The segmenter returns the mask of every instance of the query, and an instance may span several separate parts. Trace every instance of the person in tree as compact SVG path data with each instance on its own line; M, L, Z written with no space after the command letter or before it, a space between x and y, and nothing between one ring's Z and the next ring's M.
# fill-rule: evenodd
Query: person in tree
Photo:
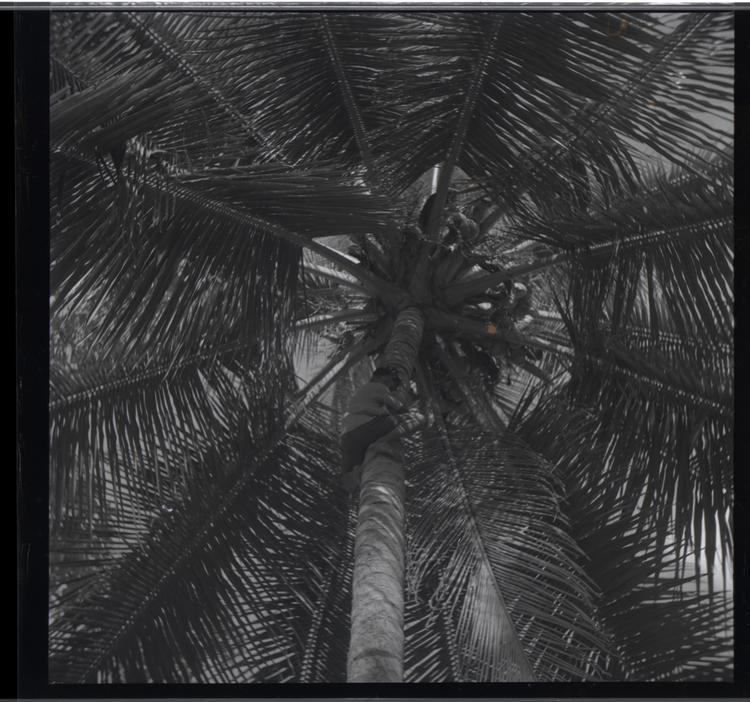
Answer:
M492 272L498 268L484 257L473 250L482 240L481 223L489 208L489 198L484 198L468 209L468 215L459 209L455 203L457 195L455 191L449 190L449 197L445 217L445 235L440 241L432 257L434 268L434 279L442 283L448 282L477 268ZM424 204L420 217L420 225L425 233L434 196L432 194Z
M446 223L448 227L448 232L442 243L446 246L451 246L457 242L459 248L469 252L471 248L478 240L480 232L479 227L477 222L459 211L455 211L446 217Z
M436 193L432 193L425 201L420 212L418 223L422 232L426 233L431 213L432 207L436 197ZM457 211L455 203L457 196L457 191L453 188L448 188L445 207L446 216L450 216L451 213Z
M349 411L342 423L340 443L342 456L342 470L341 483L348 492L353 492L359 485L362 465L369 446L388 435L401 436L427 423L426 417L420 413L416 405L405 400L404 396L408 395L408 387L399 393L400 380L396 369L382 366L374 371L369 382L358 389L350 400Z
M481 227L482 223L490 213L492 209L492 200L487 196L483 196L472 205L469 216L473 220Z
M474 218L475 207L469 216L463 213L457 204L458 193L455 189L449 188L446 201L444 223L447 228L447 232L441 242L442 246L448 248L454 248L454 244L468 252L478 240L480 235L479 221ZM426 200L419 215L419 224L422 233L426 235L432 208L436 194L432 193Z
M504 281L491 297L491 305L485 302L482 309L491 310L490 320L500 329L511 329L524 330L533 320L534 311L532 292L528 283L516 281Z
M465 255L470 256L473 248L482 240L481 226L482 222L489 212L491 204L489 198L484 197L467 209L467 214L457 209L449 213L446 219L446 223L448 227L448 233L443 241L444 245L449 246L457 242L459 247ZM475 262L481 265L485 262L479 256Z
M512 306L510 310L511 317L513 318L515 328L519 331L523 331L530 325L534 318L535 312L533 305L533 288L526 279L524 282L514 282L511 295L512 301Z

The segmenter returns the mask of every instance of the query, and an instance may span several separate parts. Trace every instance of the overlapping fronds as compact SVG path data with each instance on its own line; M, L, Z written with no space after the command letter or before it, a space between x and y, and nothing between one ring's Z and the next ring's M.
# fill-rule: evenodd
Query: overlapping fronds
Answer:
M364 187L353 185L345 186L336 182L339 172L329 168L311 168L297 171L282 167L268 165L242 169L204 169L197 175L180 177L177 181L206 197L214 199L240 211L247 209L263 220L274 222L289 230L312 238L317 237L344 235L352 236L393 232L393 225L388 219L389 213L386 201L369 193Z
M230 94L244 114L254 115L254 123L275 152L291 163L334 158L348 169L357 170L374 186L379 186L379 171L373 170L373 131L386 121L389 112L383 111L373 79L393 61L389 38L399 34L403 20L395 15L344 13L254 13L195 17L194 29L185 45L187 58L201 64L203 74ZM163 17L160 21L173 26L177 20Z
M684 544L704 541L709 560L712 564L718 547L724 559L731 547L731 529L733 445L732 398L731 386L710 366L680 363L666 357L655 361L635 353L611 347L606 358L583 358L573 373L572 397L588 406L597 415L599 430L608 440L608 459L601 471L610 484L621 485L622 490L640 496L645 510L641 515L643 521L652 525L663 544L672 525L677 538Z
M412 593L405 603L404 626L405 646L404 681L422 683L459 682L463 680L462 661L458 649L455 627L448 613L440 603L421 599Z
M53 566L50 573L53 618L57 617L67 602L75 602L99 583L105 566L111 566L146 538L157 516L180 505L196 484L212 479L204 457L219 447L236 440L238 427L249 424L251 436L258 441L272 430L274 409L282 405L291 380L289 369L277 362L265 364L256 349L232 346L174 364L146 364L139 367L122 366L105 357L75 358L63 366L57 361L50 368L50 556Z
M254 432L269 433L270 410L284 400L284 381L289 386L289 371L278 364L263 363L259 355L235 346L187 359L176 365L153 365L106 368L104 363L82 363L79 370L51 366L50 441L52 520L53 533L71 521L89 529L127 527L140 510L144 519L150 509L175 500L192 479L197 458L217 443L224 443L236 434L240 419L251 422ZM275 401L268 391L273 381L279 384Z
M543 681L599 678L608 645L597 624L594 603L595 591L581 567L582 555L568 533L569 527L561 511L561 494L546 462L508 433L501 439L482 434L469 437L465 431L459 436L450 435L451 456L438 437L426 438L413 448L409 469L411 532L409 542L411 586L417 599L429 605L432 618L448 617L454 632L453 647L460 666L455 678L466 681L529 680L513 665L530 667L535 681ZM434 629L432 637L425 637L424 646L411 654L427 663L439 629Z
M571 367L570 396L596 411L601 431L609 435L611 455L606 470L613 482L626 481L625 488L641 495L663 540L673 517L676 537L689 543L705 531L710 562L716 549L715 525L718 520L723 545L731 543L727 515L731 507L733 422L733 376L731 290L733 275L731 182L722 166L705 176L660 177L655 188L633 204L625 203L587 227L579 225L575 247L581 253L571 268L571 280L562 309L576 359ZM554 234L559 241L571 231L564 222Z
M584 513L575 515L579 543L589 558L587 571L602 588L600 610L605 629L610 633L616 654L610 662L609 673L613 678L635 681L678 681L686 679L717 682L731 680L733 668L732 603L726 590L713 597L706 592L710 577L676 576L674 570L677 559L674 550L657 547L632 523L623 520L610 524ZM702 592L695 591L696 581L704 588Z
M54 682L157 682L282 681L300 678L303 666L330 680L342 677L345 656L339 648L345 640L348 559L344 558L347 539L347 509L331 478L335 443L320 431L319 422L300 424L287 436L268 436L257 443L248 435L244 445L218 444L200 458L202 469L179 505L152 513L149 532L99 578L99 586L67 606L57 622L51 641L52 662L51 677ZM70 580L75 580L75 569L69 566Z
M466 130L458 162L462 169L508 203L517 201L522 191L537 186L550 193L569 189L565 179L576 178L576 169L589 167L598 178L609 184L632 182L632 172L621 137L605 123L597 123L595 130L581 124L581 112L591 103L607 100L630 74L647 65L648 50L658 39L651 16L645 15L639 21L645 28L611 36L612 28L629 21L627 14L454 13L409 15L410 20L392 40L395 57L403 65L383 74L383 93L398 118L388 163L404 187L430 166L446 158L470 89L481 70L472 112L464 114ZM550 158L544 149L556 151L555 167L542 174L533 171ZM527 50L531 46L544 46L544 52ZM540 162L529 160L535 154ZM586 135L577 134L582 126Z
M733 452L733 375L731 290L733 277L732 181L725 161L712 164L703 159L699 171L655 172L638 199L622 201L584 217L550 220L541 215L527 220L522 227L526 235L571 251L568 288L560 302L569 340L555 339L571 350L569 396L596 414L600 436L607 436L608 453L603 473L607 480L640 497L646 508L641 518L653 526L662 545L671 533L687 548L705 549L711 568L718 547L724 560L731 543L731 504Z
M600 590L599 612L615 653L606 665L610 676L632 680L728 680L732 672L731 597L724 579L732 574L729 566L718 573L710 566L712 557L697 540L692 549L672 531L678 523L675 519L666 538L660 538L649 521L652 507L624 477L614 474L613 465L623 457L613 455L610 446L613 437L602 431L596 413L567 403L561 396L552 394L543 398L533 409L519 411L513 426L548 459L565 486L567 496L563 509L577 542L587 556L583 567ZM718 528L713 520L724 520L724 514L711 510L711 523L693 523L697 533L705 529L704 542L727 537L708 534ZM705 502L703 492L694 501ZM709 570L701 573L701 564Z
M83 161L66 153L52 154L51 177L57 201L53 203L53 226L51 236L51 284L54 295L53 314L64 314L87 305L97 321L96 342L110 349L120 343L122 357L148 353L161 359L197 353L207 345L261 339L268 349L280 349L280 337L291 316L300 249L269 236L262 226L238 217L220 217L205 199L177 196L146 151L133 144L124 155L123 169L114 174L104 159ZM268 260L277 261L277 266L268 266Z
M694 152L699 149L722 150L731 144L732 129L730 121L733 84L733 64L732 39L734 16L729 12L708 12L664 17L654 28L661 35L636 74L615 87L603 110L595 111L598 120L607 120L613 127L638 143L640 147L656 152L668 162L689 167ZM631 26L644 24L645 14L632 14L628 25L623 28L622 35L627 35Z
M576 331L571 330L572 337L583 334L583 328L608 322L614 332L637 318L636 324L645 324L657 338L660 330L689 338L697 336L712 344L729 344L732 336L733 320L731 307L733 272L733 187L730 163L724 159L703 166L701 173L688 173L679 169L654 172L635 198L628 198L594 209L586 215L549 218L543 214L528 215L516 221L516 234L539 240L550 246L570 252L570 298L567 304L574 310Z
M153 13L107 12L77 12L57 14L51 36L51 55L89 90L89 100L96 101L96 93L115 96L113 107L127 108L118 112L110 110L106 101L97 103L110 118L107 128L112 134L121 123L120 134L123 140L138 133L134 129L145 124L163 149L167 150L181 167L235 163L239 157L245 164L270 157L261 137L227 95L200 75L200 66L193 66L185 57L182 45L192 30L189 21L181 20L179 31L168 34L158 29L158 15ZM123 98L140 93L128 90L127 84L118 77L124 75L160 78L160 82L147 84L155 104L145 101L130 104ZM119 83L125 90L119 97L113 83Z
M526 159L513 169L497 174L502 204L482 227L488 229L502 213L508 213L512 208L585 211L595 194L607 201L627 184L629 191L639 179L631 157L651 159L655 153L666 162L694 169L696 151L725 152L731 143L731 109L733 84L732 13L695 13L669 16L641 13L623 14L602 13L595 15L569 15L576 40L566 44L576 76L570 102L559 105L561 135L546 140L544 129L537 132L543 138L530 148ZM556 23L563 35L569 29L562 23Z
M389 208L383 200L372 197L362 185L340 183L341 171L320 165L292 171L288 165L252 165L256 156L238 140L217 145L203 126L206 114L218 113L223 121L232 118L233 110L215 109L218 98L175 54L166 56L149 23L125 12L73 19L70 30L86 28L80 37L59 49L68 63L58 60L57 82L68 82L69 89L55 92L51 109L53 217L53 286L58 306L69 302L70 296L107 295L111 302L102 338L126 337L153 349L169 342L168 353L191 352L202 337L223 341L228 331L265 339L282 336L294 296L300 245L307 245L347 266L347 261L310 241L312 237L339 234L354 235L390 231ZM191 151L193 141L218 156L213 162ZM101 59L96 70L85 70L93 54ZM74 73L80 67L83 79Z
M221 342L256 338L278 343L292 314L301 244L315 247L313 236L388 230L387 209L357 186L338 185L332 172L296 174L274 167L203 171L198 175L165 175L148 155L134 143L126 151L124 168L115 174L97 172L95 160L82 161L64 151L53 156L51 175L58 188L57 219L52 236L52 279L56 308L76 306L76 302L94 296L107 306L100 328L99 340L128 339L128 353L138 346L171 355L199 350L207 338Z
M52 291L50 640L53 682L327 682L344 681L355 512L338 486L337 426L355 388L370 378L370 356L387 342L394 311L404 300L421 241L393 223L416 220L437 163L437 204L422 231L437 242L450 187L461 179L461 207L482 192L491 198L467 280L424 294L425 318L452 322L426 331L417 377L419 400L436 427L409 439L405 676L410 681L725 679L731 674L730 602L718 572L730 569L733 446L731 91L732 13L342 12L57 12L51 26L51 287ZM487 326L464 310L506 277L508 269L543 291L548 317L535 310L526 334L488 339ZM299 390L288 355L330 354ZM643 165L651 159L672 162L672 172ZM357 256L336 251L342 241L360 246ZM474 326L473 348L458 331ZM327 408L315 400L332 385Z

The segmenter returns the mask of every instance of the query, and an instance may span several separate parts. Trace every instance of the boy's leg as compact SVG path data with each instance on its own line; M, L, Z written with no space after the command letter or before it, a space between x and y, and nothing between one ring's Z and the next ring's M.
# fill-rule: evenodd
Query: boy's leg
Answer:
M384 438L390 438L394 436L398 436L403 437L421 428L427 428L431 426L431 417L423 414L415 402L408 410L398 415L399 419L396 425Z
M341 438L342 466L342 481L347 491L352 491L359 483L358 475L354 475L355 471L363 462L367 449L373 442L392 431L397 425L397 420L388 414L375 418L346 433Z
M347 493L354 493L359 486L361 481L361 474L362 466L357 464L354 469L341 475L340 480L340 484Z
M348 492L352 492L359 486L361 469L367 450L372 443L384 437L403 436L419 428L424 428L430 426L430 418L422 414L417 406L413 406L408 412L399 415L398 419L389 415L378 417L341 436L342 466L343 474L341 478L342 485Z

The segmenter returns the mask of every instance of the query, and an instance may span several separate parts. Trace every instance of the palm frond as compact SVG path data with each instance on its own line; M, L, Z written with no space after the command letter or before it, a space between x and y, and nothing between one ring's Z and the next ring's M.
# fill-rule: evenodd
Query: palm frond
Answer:
M355 512L338 486L337 427L354 389L370 378L371 356L383 348L407 291L424 302L425 336L416 377L419 401L436 426L409 438L405 678L411 681L588 680L726 680L731 673L731 598L720 581L732 557L733 365L732 340L731 13L305 12L58 12L51 28L51 342L50 648L55 682L333 682L344 681ZM430 257L441 244L422 240L405 226L417 219L433 165L443 164L427 234L437 236L450 184L461 180L460 208L483 193L497 208L480 226L487 237L448 274ZM536 315L522 331L490 322L503 296L492 288L524 278L556 316Z
M250 208L260 217L279 224L284 228L310 238L341 235L355 236L368 234L391 233L393 224L389 221L389 211L385 200L369 193L363 186L338 184L339 171L323 168L292 171L284 167L270 165L233 169L203 169L199 175L182 177L178 180L194 190L199 184L201 193L210 196L240 210Z
M512 633L520 643L536 681L597 679L607 648L606 640L598 629L593 610L594 593L579 564L580 554L569 536L559 508L559 493L545 465L508 436L500 440L484 435L467 438L450 436L456 457L448 457L442 442L429 439L411 461L409 477L413 492L410 508L416 517L410 542L414 588L436 613L438 607L449 613L455 629L455 645L461 661L460 681L517 680L509 666L516 657L500 642ZM479 552L471 536L472 532L481 546ZM445 458L436 461L438 453Z
M578 108L562 110L563 123L569 131L562 139L544 141L533 151L528 163L522 163L509 173L503 173L499 185L503 205L482 225L485 231L513 207L527 208L520 196L525 193L536 207L565 207L585 211L592 194L589 171L598 190L605 199L617 192L620 179L631 188L640 180L628 152L650 159L655 152L667 162L692 167L696 150L703 149L721 153L731 142L731 126L726 116L732 99L731 15L727 13L693 13L682 18L680 25L643 13L589 16L583 21L591 31L607 23L607 32L586 34L586 43L570 42L571 55L586 51L586 60L579 65L598 69L597 84L589 82L587 98ZM622 50L632 41L631 52Z
M436 239L440 230L445 211L448 189L453 176L453 172L461 154L469 127L480 96L482 84L495 51L495 46L503 20L502 16L495 16L490 21L490 28L486 33L482 53L473 71L471 83L467 85L464 99L457 121L449 150L447 152L440 171L434 201L432 205L427 226L426 236L430 239Z
M205 78L201 75L201 69L206 70L198 62L192 63L185 55L185 49L189 44L189 36L195 32L189 17L179 18L166 14L122 12L115 15L119 21L134 28L136 37L140 43L152 49L155 54L164 58L178 73L183 75L210 97L219 109L229 117L232 125L239 125L252 145L256 143L263 148L258 156L264 160L269 159L273 160L274 152L269 146L268 139L233 102L229 95L224 92L211 77Z
M573 372L572 396L598 412L601 431L610 436L612 459L605 469L611 480L626 480L624 488L640 494L649 511L647 519L655 524L663 538L673 518L677 537L693 544L694 525L700 525L696 533L714 534L710 548L711 560L716 549L715 526L718 520L724 546L731 543L729 520L731 512L733 437L731 395L721 394L720 386L711 383L710 368L696 375L685 366L665 368L649 364L632 353L616 354L614 364L592 364L584 361ZM637 372L622 366L634 358L642 364ZM696 376L712 387L696 387ZM581 373L589 374L585 381L580 381Z
M666 330L688 337L700 336L723 344L730 341L733 325L730 306L733 265L733 197L732 178L725 161L706 166L701 174L690 174L682 170L652 173L650 182L636 199L621 200L584 218L552 219L537 215L527 218L519 227L525 235L568 250L572 260L570 303L577 310L577 325L588 324L605 308L604 317L616 326L627 323L636 314L654 329L664 326ZM600 282L597 292L591 287L598 275ZM612 283L601 287L604 280Z
M666 27L660 42L649 55L639 74L616 95L616 99L607 105L606 116L613 126L658 153L669 162L685 166L696 149L722 150L731 143L731 128L726 117L732 99L733 79L733 57L731 47L733 17L731 13L689 13L676 26Z
M462 670L465 669L457 643L455 628L449 614L441 603L423 600L415 594L405 601L404 626L405 644L404 679L408 682L438 683L443 682L460 682L462 678Z
M348 646L349 620L351 609L351 584L353 575L354 551L354 539L356 527L356 509L350 504L348 509L345 532L338 537L342 539L339 559L330 570L322 590L322 595L315 609L313 620L304 643L304 655L300 664L299 683L342 681L344 677L343 663L346 659Z
M330 471L336 443L320 432L320 421L303 422L290 434L239 449L226 443L204 458L204 478L194 482L184 501L169 512L155 514L148 536L101 576L100 586L66 609L57 622L51 639L52 679L57 682L182 681L248 680L283 681L300 677L306 642L317 641L318 652L312 656L339 662L338 676L343 674L341 657L321 648L321 625L334 642L346 634L346 615L339 589L346 589L346 559L342 559L341 546L347 520L342 494L336 492ZM94 610L96 626L80 628L81 620L90 621ZM153 652L145 660L141 654L145 645ZM321 499L328 507L320 510Z
M697 542L692 553L677 536L675 519L666 538L660 535L649 518L652 508L639 491L611 471L612 462L621 459L610 452L611 437L600 433L597 415L571 405L558 395L549 394L532 408L521 408L512 423L516 431L533 442L554 467L556 475L565 483L567 498L563 507L577 542L587 556L583 567L601 591L598 607L604 627L611 637L613 656L606 664L609 675L630 680L681 680L688 679L725 680L732 674L731 597L719 579L717 592L708 549L703 554ZM689 559L707 564L708 573L684 572Z
M244 114L255 114L254 126L291 162L334 159L350 172L358 172L362 163L370 162L371 139L369 135L379 117L373 113L372 63L385 54L378 31L383 24L393 25L393 18L378 18L371 23L354 13L327 13L323 18L302 13L255 13L236 15L191 16L191 36L184 45L187 57L202 65L204 76L232 96ZM207 46L214 52L221 46L221 61L207 62L205 56ZM368 177L376 184L378 175L370 168Z
M377 184L377 175L374 169L372 157L372 149L366 131L362 114L353 94L352 87L345 67L342 60L334 27L331 20L325 13L320 13L319 18L325 39L325 44L336 75L341 95L349 117L354 137L362 160L366 168L370 182Z
M114 365L109 368L97 358L81 362L77 371L68 363L64 369L53 365L50 374L50 458L51 536L58 537L74 531L93 536L102 530L114 534L147 528L151 512L178 503L194 480L205 479L199 459L213 446L225 443L235 436L239 420L251 422L254 437L268 431L268 408L283 402L285 389L289 390L289 369L279 362L264 362L258 352L237 345L187 359L179 364L154 364L131 368Z
M692 543L692 533L714 534L717 519L725 545L730 532L724 510L730 510L732 451L732 357L728 350L733 323L730 310L732 272L731 181L720 163L713 171L715 178L681 172L658 176L651 196L644 194L637 205L624 203L589 228L578 223L575 246L585 242L572 269L567 297L560 304L576 359L571 367L570 397L599 413L599 431L609 437L611 455L604 472L613 482L625 481L625 487L642 496L661 541L665 539L674 517L676 538ZM688 339L694 350L687 356L673 340ZM709 548L712 560L717 540L712 538ZM563 224L554 236L562 242ZM652 341L644 352L644 335Z
M567 533L567 524L560 511L561 492L545 461L508 432L498 437L464 426L453 432L444 424L433 401L438 437L423 435L411 445L408 478L410 513L415 516L410 530L408 579L416 596L436 613L439 608L448 613L456 634L455 653L461 661L460 679L477 681L518 679L511 668L519 657L536 681L598 678L608 648L597 621L593 603L595 594L579 563L581 553ZM512 653L512 645L523 647ZM501 660L494 657L502 650Z
M57 308L93 296L108 305L98 336L111 342L127 337L131 354L140 345L176 354L184 348L188 354L200 349L206 338L228 341L236 337L278 339L292 312L301 245L319 252L370 286L379 282L357 264L311 239L314 235L371 231L381 227L383 209L357 186L340 186L322 174L300 174L297 178L277 167L258 167L241 171L203 172L200 177L174 176L159 181L158 167L149 162L148 152L127 151L127 164L136 161L132 176L121 174L109 182L98 175L95 166L75 162L71 171L66 151L60 160L53 160L52 178L82 178L74 183L73 202L63 210L52 234L52 282ZM287 226L296 227L300 233L293 233ZM275 335L267 332L273 323ZM358 206L356 190L362 197Z
M464 172L493 190L490 181L523 170L521 165L541 143L570 141L570 129L564 117L574 107L596 98L604 99L610 78L614 84L624 67L643 59L644 47L654 42L652 34L631 32L617 41L606 43L606 21L621 21L618 15L601 16L576 13L549 15L517 13L503 15L495 53L489 61L459 163ZM413 49L394 54L405 67L384 75L384 94L392 97L393 110L400 113L397 138L388 155L394 160L393 169L407 184L443 157L441 144L449 144L461 109L461 102L484 45L485 33L495 14L453 13L446 15L417 15L402 31L403 42ZM583 162L597 172L605 170L611 182L629 178L625 147L615 133L601 131L576 151ZM543 53L527 51L527 41L546 48ZM588 54L583 62L579 54Z
M170 77L161 86L159 97L165 119L160 119L156 111L148 109L148 103L141 103L141 120L163 148L174 155L177 166L191 168L199 164L222 162L229 156L234 163L238 158L247 164L268 156L268 149L263 137L244 117L223 91L201 74L201 68L184 55L183 43L192 31L188 22L171 18L176 27L169 28L169 14L116 12L81 13L61 14L51 44L51 53L95 94L94 85L105 92L108 85L120 75L128 71L146 74L153 71ZM181 114L168 109L169 102L180 104L185 108ZM111 112L115 124L120 116ZM132 124L134 112L129 108L130 120Z
M282 329L291 316L299 256L296 246L276 241L241 219L218 221L215 212L192 199L181 199L178 207L173 190L157 182L148 183L148 174L136 163L133 181L126 177L113 183L101 178L93 165L76 162L69 171L70 159L52 157L51 172L65 178L81 175L73 186L72 200L51 232L51 287L55 296L53 314L88 306L97 321L97 342L113 348L120 343L130 356L137 356L145 348L172 358L197 353L208 342L228 343L241 339L264 339L270 350L280 337L266 333L272 321ZM142 156L136 151L132 160L141 160ZM268 266L269 259L278 263L275 267Z

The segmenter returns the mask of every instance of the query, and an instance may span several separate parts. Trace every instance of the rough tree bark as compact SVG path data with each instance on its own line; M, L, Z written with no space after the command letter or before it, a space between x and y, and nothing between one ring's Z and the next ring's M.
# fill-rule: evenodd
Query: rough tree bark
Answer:
M348 682L403 682L404 538L404 479L403 458L398 437L390 436L373 443L366 454L361 479L359 513L355 545L352 594L351 629L347 676ZM411 307L400 312L394 326L392 336L378 365L396 367L402 382L408 382L422 337L424 318L418 309Z

